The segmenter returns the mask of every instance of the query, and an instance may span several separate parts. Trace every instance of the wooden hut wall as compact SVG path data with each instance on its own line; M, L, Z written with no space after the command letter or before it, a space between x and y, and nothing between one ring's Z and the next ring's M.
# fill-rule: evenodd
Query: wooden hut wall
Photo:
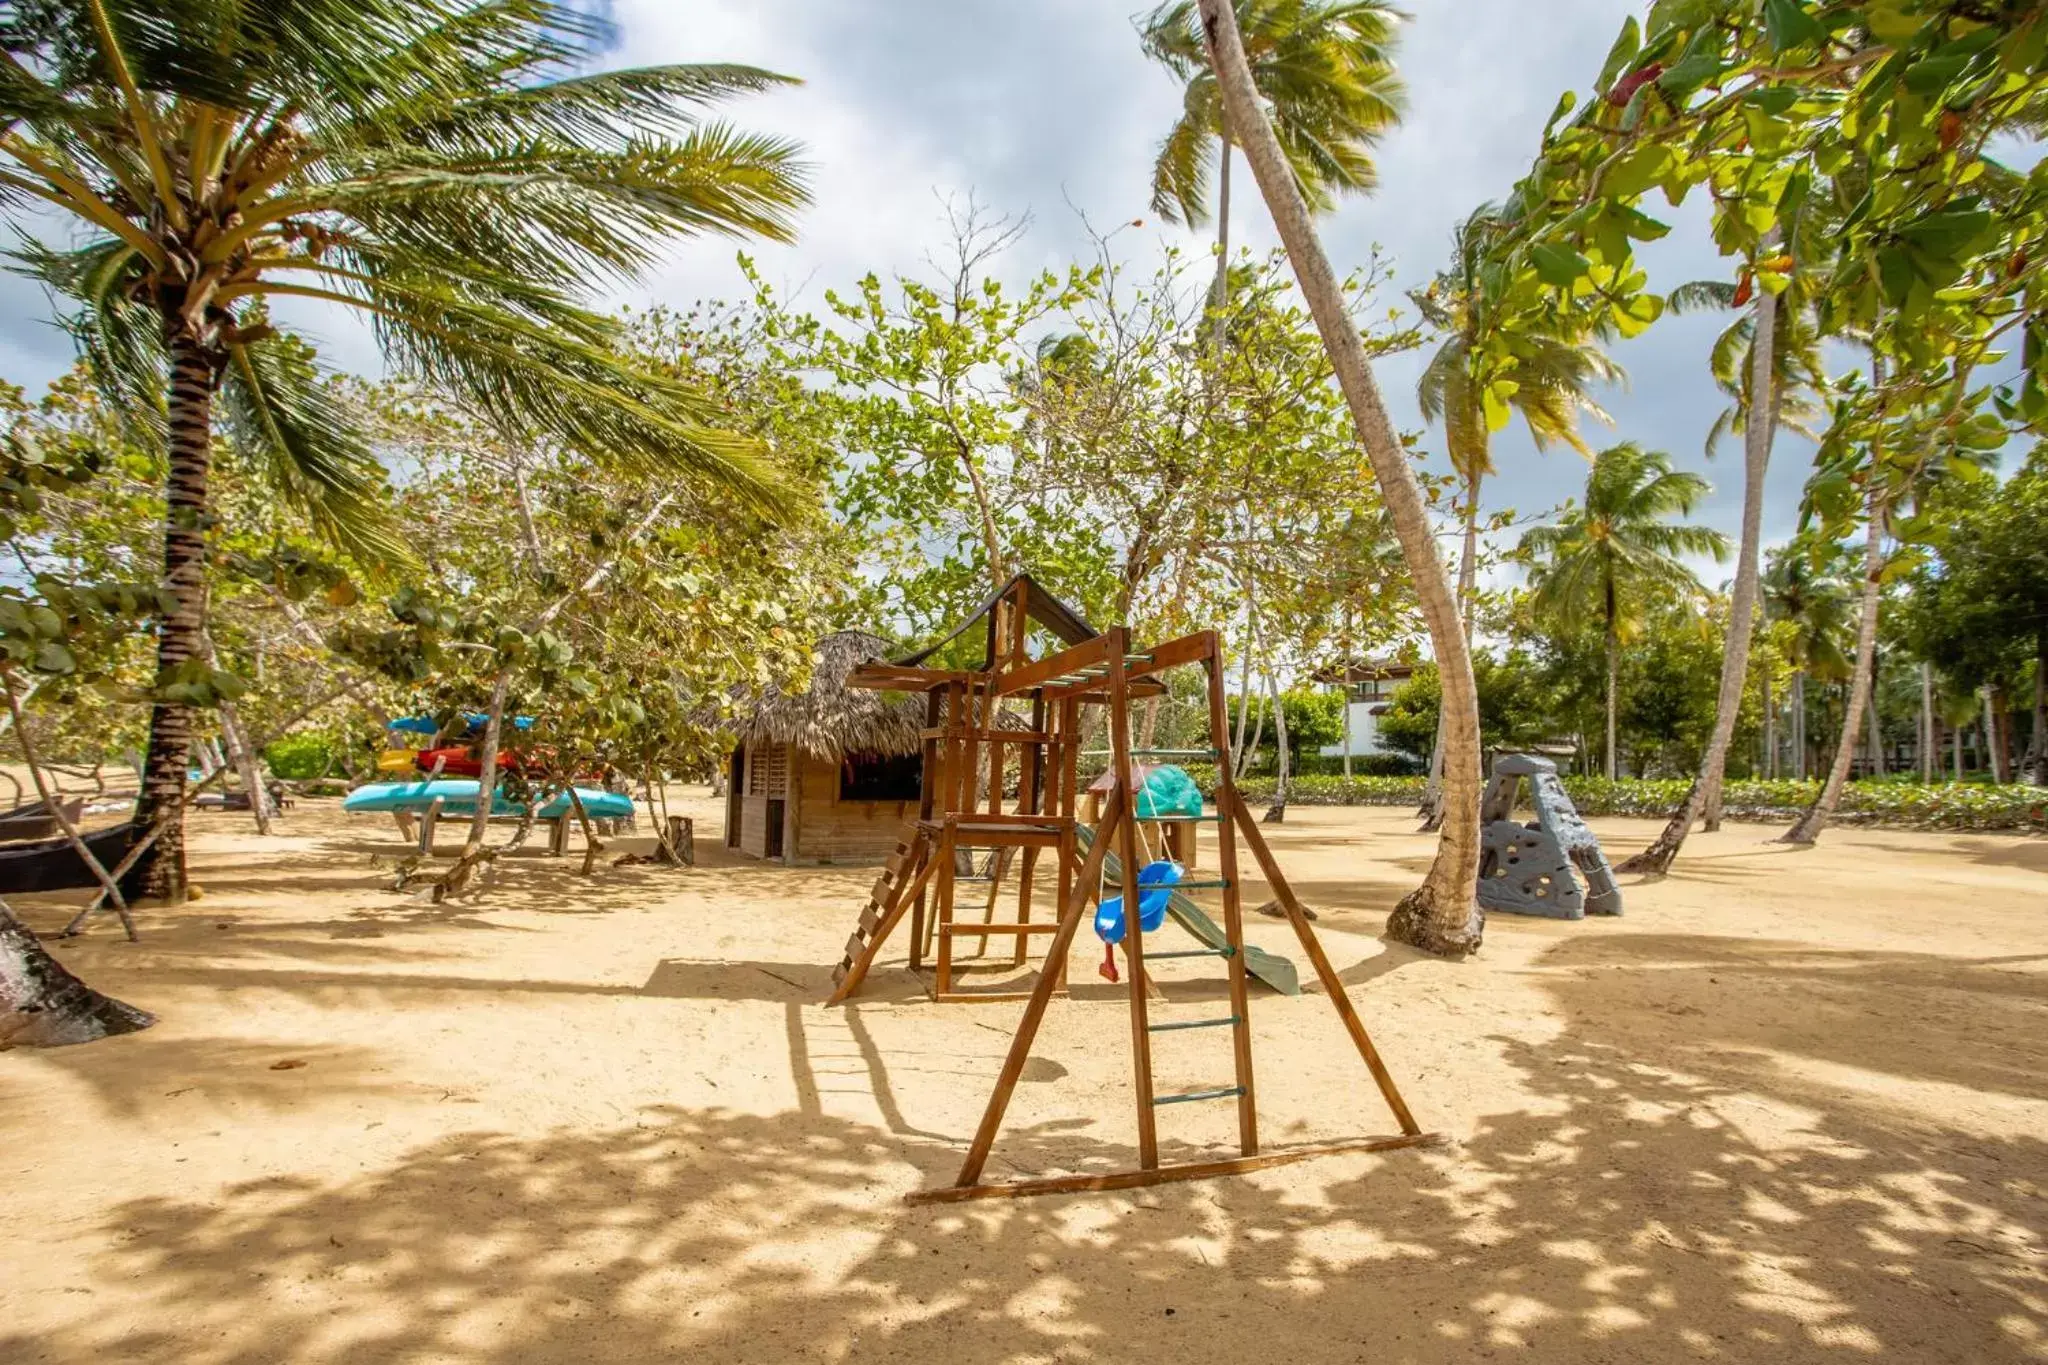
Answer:
M743 788L734 805L739 812L738 851L754 858L774 857L770 814L780 811L782 824L780 855L784 861L806 863L857 863L882 861L894 850L905 822L917 815L917 800L847 800L841 797L841 765L788 744L749 744L746 749L742 778Z
M858 800L841 798L841 764L807 753L801 755L795 857L804 862L874 862L886 858L895 848L905 822L917 815L918 800Z

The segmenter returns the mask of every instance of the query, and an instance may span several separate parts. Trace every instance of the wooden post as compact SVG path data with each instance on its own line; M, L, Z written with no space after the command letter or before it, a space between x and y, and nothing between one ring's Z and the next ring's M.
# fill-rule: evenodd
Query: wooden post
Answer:
M695 866L693 817L670 815L667 822L667 845L673 856L684 866Z
M1137 879L1138 853L1135 813L1136 790L1132 770L1125 658L1130 643L1126 627L1111 628L1112 652L1108 660L1106 677L1113 767L1117 790L1131 815L1119 822L1118 834L1125 930L1124 945L1131 978L1129 988L1140 1169L1151 1170L1159 1165L1150 1047L1147 993Z
M941 694L936 687L926 691L925 736L922 742L922 754L918 816L919 823L932 820L940 785L941 743L934 733L940 726L943 714ZM920 875L911 918L909 965L913 972L922 968L927 927L927 906L924 879ZM927 843L918 843L917 867L907 870L913 875L921 874L931 855Z
M1258 1144L1254 1074L1249 1025L1248 987L1244 947L1241 880L1232 823L1223 818L1217 824L1219 876L1225 883L1223 894L1226 938L1234 950L1227 963L1232 1013L1240 1022L1233 1030L1236 1083L1240 1087L1239 1104L1240 1145L1243 1156L1256 1155ZM1211 650L1204 662L1212 735L1217 737L1217 806L1219 817L1225 817L1238 802L1225 739L1228 716L1220 642L1211 634ZM1197 825L1186 825L1188 843L1194 844Z
M420 822L419 852L422 857L432 857L434 850L434 838L444 799L436 795L422 814ZM483 799L481 792L479 799Z
M948 814L945 818L936 854L939 864L936 880L937 958L936 993L942 997L952 991L952 935L950 931L953 921L957 816Z

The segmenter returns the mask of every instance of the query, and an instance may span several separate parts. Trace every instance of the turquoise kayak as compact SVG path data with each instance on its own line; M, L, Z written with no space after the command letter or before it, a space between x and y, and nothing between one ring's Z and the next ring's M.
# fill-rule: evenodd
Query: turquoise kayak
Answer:
M426 781L371 783L351 791L343 800L343 810L351 812L423 811L438 797L444 812L451 814L473 814L480 786L476 779L443 779ZM634 808L630 795L578 787L576 791L589 817L599 819L616 819L632 816ZM541 805L536 812L537 819L554 819L573 813L569 795L563 791ZM493 803L494 815L511 816L522 814L522 808L498 794Z

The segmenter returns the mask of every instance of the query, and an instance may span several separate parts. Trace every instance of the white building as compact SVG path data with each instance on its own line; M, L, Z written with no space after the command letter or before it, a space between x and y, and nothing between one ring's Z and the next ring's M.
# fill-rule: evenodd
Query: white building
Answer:
M1349 751L1354 757L1376 753L1393 752L1392 747L1382 742L1379 732L1379 717L1385 714L1393 692L1414 674L1414 667L1406 663L1362 659L1324 669L1315 675L1317 681L1345 693L1347 697L1345 713L1349 736ZM1321 755L1338 757L1346 753L1346 743L1341 740L1320 750Z

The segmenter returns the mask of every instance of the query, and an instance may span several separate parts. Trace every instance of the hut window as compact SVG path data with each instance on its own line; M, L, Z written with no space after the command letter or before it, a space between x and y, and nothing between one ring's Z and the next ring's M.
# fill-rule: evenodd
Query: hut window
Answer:
M751 746L747 755L746 774L748 796L786 796L788 784L788 757L787 746L776 744Z
M849 754L841 761L840 800L867 801L916 801L921 795L922 755L918 753L903 755L887 755L872 753Z

